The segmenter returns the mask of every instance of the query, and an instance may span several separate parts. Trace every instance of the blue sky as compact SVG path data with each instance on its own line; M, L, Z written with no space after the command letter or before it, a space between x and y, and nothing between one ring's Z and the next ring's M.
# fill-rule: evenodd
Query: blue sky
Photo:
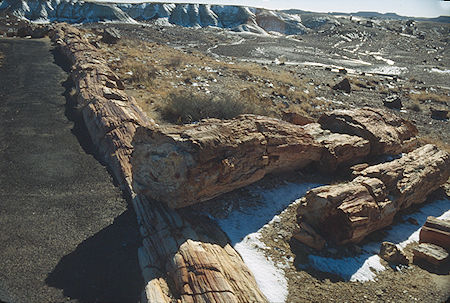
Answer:
M239 1L235 0L165 0L158 1L132 0L110 0L108 1L121 2L161 2L184 3L198 3L221 4L239 5L261 7L276 9L283 9L296 8L310 11L323 12L329 12L333 11L342 12L373 11L384 13L389 12L393 12L400 15L409 16L434 17L442 15L450 16L450 1L434 0L243 0Z

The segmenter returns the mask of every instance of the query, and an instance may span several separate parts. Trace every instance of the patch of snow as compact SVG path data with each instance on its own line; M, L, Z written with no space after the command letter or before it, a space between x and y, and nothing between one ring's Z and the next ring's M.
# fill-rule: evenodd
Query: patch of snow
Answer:
M437 73L446 74L450 74L450 69L441 70L441 69L436 68L432 68L431 67L430 72Z
M250 195L258 197L258 203L250 206L243 206L238 209L234 210L225 218L216 220L221 228L223 229L230 239L232 244L242 257L245 263L253 273L260 289L270 302L284 302L288 293L286 280L283 269L279 267L269 258L265 255L263 250L267 248L259 239L261 229L271 221L275 222L280 219L277 215L297 199L302 196L310 189L318 186L317 184L305 183L301 184L297 183L286 183L274 189L263 189L255 185L249 187Z
M288 285L282 269L276 267L274 263L271 259L266 257L262 249L268 248L259 240L260 233L253 233L246 236L241 242L237 243L234 247L239 253L243 259L245 263L251 270L259 287L270 303L271 302L278 302L280 303L285 302L288 294Z
M372 69L368 72L378 74L395 75L399 75L407 71L408 70L406 67L388 66L381 66Z
M387 63L389 65L393 65L396 63L392 60L388 59L381 57L383 56L377 55L372 56L377 60L383 61Z
M319 270L324 272L328 272L336 274L347 280L365 282L374 280L377 273L386 269L381 263L378 254L381 242L386 241L395 243L402 248L413 242L418 242L420 229L425 222L428 216L434 216L443 219L450 219L450 200L445 199L432 202L425 205L416 212L412 214L403 215L404 220L410 217L416 219L419 224L418 226L408 222L393 225L383 240L379 242L372 242L362 246L363 253L352 258L345 258L337 259L324 257L313 255L309 256L310 265Z

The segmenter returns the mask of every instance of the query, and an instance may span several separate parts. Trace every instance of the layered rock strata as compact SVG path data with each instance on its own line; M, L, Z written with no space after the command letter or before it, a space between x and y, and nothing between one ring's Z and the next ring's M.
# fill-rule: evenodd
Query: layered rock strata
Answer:
M432 145L425 145L395 160L365 168L354 172L356 178L348 183L318 187L309 191L301 200L297 212L297 216L300 227L306 223L310 230L300 229L295 237L300 240L307 235L312 236L311 228L322 237L338 244L356 243L372 232L387 226L391 224L396 213L415 204L423 203L428 195L447 181L450 175L450 154ZM309 243L320 243L320 239L315 241L309 239L305 244L313 246Z
M142 302L238 302L263 302L267 301L259 289L252 274L239 255L228 243L222 231L218 229L208 237L205 232L199 232L176 211L168 208L159 202L151 201L140 195L136 195L132 187L132 171L130 160L135 132L139 127L156 130L157 126L145 116L134 100L125 94L123 84L108 67L102 53L88 42L80 31L64 24L55 26L50 35L60 52L68 59L72 66L71 77L75 85L77 96L75 106L81 114L93 142L97 148L100 155L110 167L116 179L131 196L143 239L143 246L139 252L139 259L146 283ZM216 229L214 225L204 223L208 226L204 230Z

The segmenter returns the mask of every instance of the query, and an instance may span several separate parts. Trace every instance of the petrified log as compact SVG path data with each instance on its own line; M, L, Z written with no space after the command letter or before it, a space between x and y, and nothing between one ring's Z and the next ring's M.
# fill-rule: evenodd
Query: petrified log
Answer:
M441 220L431 216L427 218L427 219L424 225L421 229L419 236L419 243L429 243L437 245L442 247L446 249L446 250L450 250L450 221Z
M231 120L206 119L197 124L160 128L156 130L143 128L137 131L135 136L133 157L134 177L136 190L156 200L166 202L171 208L179 208L210 199L219 195L255 182L259 180L269 173L277 173L296 170L304 167L311 163L318 163L323 170L333 171L340 166L352 164L361 160L369 154L370 148L368 141L359 137L343 134L337 134L321 129L320 124L314 123L303 126L296 125L272 118L252 115L243 115Z
M176 211L171 210L157 202L149 201L144 197L135 196L132 186L130 157L133 149L132 140L137 127L156 128L155 124L145 116L132 98L127 97L123 90L123 85L117 77L108 67L100 52L89 44L80 31L70 26L58 24L50 34L60 50L73 65L71 75L77 91L77 97L75 107L79 110L88 129L89 133L101 156L111 168L116 179L133 198L132 203L137 214L144 245L139 251L139 259L146 284L142 302L199 302L263 302L267 301L259 289L252 274L236 251L231 247L222 231L212 224L206 224L202 231L188 223ZM211 236L206 236L210 230L214 231Z
M369 178L376 178L382 181L386 187L388 195L393 195L393 199L400 209L407 208L414 204L419 204L424 202L428 194L439 188L442 184L446 183L450 175L450 158L449 153L431 144L427 144L407 154L396 160L368 167L360 172L356 172L354 175Z
M320 160L323 149L302 127L279 120L255 115L243 115L231 120L206 119L197 124L168 127L159 131L141 128L135 135L133 158L135 188L138 192L143 193L156 200L165 202L172 208L182 207L210 199L224 193L260 180L266 173L292 170L304 167L314 161Z
M449 258L449 253L443 248L437 245L428 243L421 243L419 246L413 249L414 262L419 264L423 263L428 264L435 266L444 266L448 264Z
M368 167L356 173L357 177L352 182L341 184L321 187L310 190L301 201L297 211L299 223L306 222L311 226L322 236L339 244L359 242L370 233L391 224L395 214L400 210L425 201L428 194L435 190L447 181L450 175L450 156L447 152L443 151L432 145L426 145L390 162Z
M410 122L386 111L381 109L369 108L365 108L346 110L338 110L331 112L325 113L319 118L319 122L324 129L328 129L333 132L359 136L369 141L371 145L371 155L390 154L399 154L403 152L408 152L415 148L417 144L416 136L418 132L417 128Z
M148 283L146 289L146 295L149 302L171 302L175 299L180 298L182 302L267 302L267 300L258 288L252 274L236 251L231 247L222 231L218 228L211 230L214 226L207 224L203 226L197 220L196 227L192 225L179 214L177 210L173 210L159 202L149 201L143 196L136 196L133 202L138 213L138 218L146 218L140 222L145 230L144 248L139 253L140 261L144 268L143 273Z

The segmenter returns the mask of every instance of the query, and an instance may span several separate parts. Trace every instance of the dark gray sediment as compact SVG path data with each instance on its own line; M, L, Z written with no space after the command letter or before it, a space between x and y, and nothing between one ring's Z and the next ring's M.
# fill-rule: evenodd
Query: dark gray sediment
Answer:
M85 153L91 149L82 128L69 119L63 83L67 78L67 73L55 63L50 40L0 39L0 50L5 56L0 71L0 302L137 302L143 287L143 283L137 258L137 249L141 242L134 212L113 182L106 168L99 163L92 154Z

